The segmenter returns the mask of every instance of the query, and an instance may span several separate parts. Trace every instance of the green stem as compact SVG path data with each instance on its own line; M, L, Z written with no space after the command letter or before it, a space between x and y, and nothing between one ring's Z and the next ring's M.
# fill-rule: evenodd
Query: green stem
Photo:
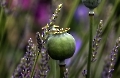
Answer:
M63 78L64 76L65 69L65 65L59 65L60 67L60 78Z
M64 29L65 28L69 26L74 14L75 10L78 5L80 1L81 0L76 0L72 1L74 2L72 5L71 9L68 15L67 16L67 17L63 25Z
M53 78L57 78L57 74L56 71L57 73L56 68L56 60L53 60L53 70L54 68L53 72L54 76Z
M91 65L91 61L92 49L92 36L93 38L92 33L92 28L94 24L94 12L91 10L89 13L90 22L89 35L89 51L88 58L87 71L87 78L88 78L92 77L90 75Z
M38 52L33 66L30 76L30 78L33 78L35 67L37 63L39 56L40 52Z
M76 72L71 75L72 77L71 78L75 77L75 78L79 77L80 73L81 71L82 73L83 68L84 68L87 61L87 57L82 64L81 62L81 67L78 68L78 70L76 70ZM84 57L85 57L85 56L84 55Z
M60 70L60 78L63 78L64 76L64 72L66 71L66 67L65 60L62 60L61 62L61 59L59 64Z
M1 37L0 40L1 44L0 42L0 49L2 47L2 43L4 36L5 32L5 28L6 16L4 12L4 9L2 7L0 10L0 29L1 27L0 33Z
M99 66L98 66L101 58L103 54L103 51L105 43L107 40L107 38L111 30L112 28L113 30L113 26L111 24L113 20L116 9L120 1L118 0L117 0L114 7L113 8L113 9L110 16L109 17L105 25L103 26L105 27L103 31L103 35L102 33L103 37L101 43L103 43L102 46L99 57L98 58L97 62L95 66L94 72L93 73L93 77L91 78L96 78L96 76L95 76L97 72L96 72Z

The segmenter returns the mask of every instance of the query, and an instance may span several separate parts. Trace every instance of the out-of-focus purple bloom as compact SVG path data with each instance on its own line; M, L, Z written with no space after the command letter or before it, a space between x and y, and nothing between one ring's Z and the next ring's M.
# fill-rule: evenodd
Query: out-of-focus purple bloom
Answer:
M46 25L49 21L50 16L49 18L50 14L51 16L50 10L51 0L39 0L36 4L36 5L33 10L34 11L33 14L34 12L35 22L36 22L40 25L42 26Z
M88 22L88 17L89 19L88 15L89 13L89 9L85 6L82 4L78 6L75 12L75 15L74 16L77 21L81 23L83 23L83 25L86 25L86 22Z
M30 8L31 2L31 0L21 0L21 8L25 10Z
M72 58L74 58L74 57L79 51L81 47L82 42L80 38L81 37L77 37L79 36L75 33L71 33L71 34L74 38L76 42L76 47L74 55L70 58L66 60L66 64L68 67L70 63Z
M19 0L12 0L11 5L10 4L11 8L14 8L18 6L19 4Z
M14 8L18 8L18 7L24 10L26 10L30 8L31 4L31 0L12 0L11 7Z
M38 3L40 4L36 7L35 14L35 19L37 23L38 21L38 24L42 25L42 26L47 24L49 20L49 14L50 16L49 12L50 14L49 8L49 4L45 3Z
M51 0L34 0L36 1L32 0L34 1L30 0L12 0L11 5L10 6L12 10L16 11L21 10L21 11L25 11L29 10L29 12L33 13L33 18L35 19L35 23L36 21L39 25L43 26L46 25L49 21L49 16L51 15L50 10L50 8Z

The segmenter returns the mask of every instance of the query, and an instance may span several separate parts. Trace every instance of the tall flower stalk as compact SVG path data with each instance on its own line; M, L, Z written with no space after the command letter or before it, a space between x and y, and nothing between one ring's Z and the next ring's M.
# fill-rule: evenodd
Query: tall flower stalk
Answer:
M91 61L93 62L97 60L96 56L98 47L100 42L102 38L101 37L102 32L103 22L104 21L100 20L97 30L95 38L93 39L92 50L92 56Z
M39 33L35 34L37 35L37 39L38 47L40 51L41 55L40 66L40 77L45 78L46 78L49 70L48 60L49 62L49 56L47 52L46 45L46 40L45 36L46 36L44 32L44 30L41 38L43 39L40 41L40 34ZM39 44L42 43L42 45ZM40 49L40 47L41 47L41 48Z
M92 32L94 24L94 13L93 9L97 7L99 4L101 0L82 0L82 1L86 7L88 7L90 9L89 14L90 23L89 32L89 50L88 57L87 70L87 76L85 77L90 78L91 78L91 74L90 76L91 72L90 74L91 70L91 65L92 51L92 42L93 36Z
M59 65L60 69L60 78L64 78L64 73L66 69L65 65L66 67L65 61L60 61Z
M93 41L92 36L93 38L92 32L93 28L92 30L94 23L94 11L91 10L89 13L90 22L90 26L89 31L90 32L89 35L89 50L88 59L87 72L87 78L90 78L90 74L91 66L91 62L92 50L92 39Z
M120 37L119 37L116 42L114 47L111 52L107 61L109 61L105 64L102 74L102 78L112 78L112 73L113 75L114 68L117 58L118 49L120 46Z
M33 43L32 39L30 38L28 41L27 51L23 58L22 58L20 63L15 70L15 72L13 74L12 78L30 78L30 74L32 70L32 66L33 67L36 55L35 50L36 52L35 48L36 49L34 44Z
M41 29L43 29L42 35L38 34L40 33L38 31L37 34L36 33L37 37L38 49L40 53L41 51L41 58L42 56L40 64L40 71L39 69L40 73L40 77L46 78L47 76L47 74L49 70L48 62L50 57L49 56L47 50L47 45L46 47L47 42L46 44L48 38L50 34L54 32L55 29L56 31L56 27L60 27L55 25L54 26L55 20L57 17L59 12L60 12L62 5L61 3L59 6L58 4L58 6L51 18L49 23ZM56 70L56 65L55 65L54 70L55 72ZM54 74L54 76L56 78L56 72ZM56 64L57 63L53 63L55 64Z

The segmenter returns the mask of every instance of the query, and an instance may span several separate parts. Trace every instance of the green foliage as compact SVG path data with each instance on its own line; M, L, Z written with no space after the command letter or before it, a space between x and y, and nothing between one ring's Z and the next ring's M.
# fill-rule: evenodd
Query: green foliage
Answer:
M34 14L30 9L25 11L21 9L16 7L17 10L13 10L12 8L12 12L8 14L7 12L6 14L6 9L10 9L11 11L11 7L10 6L6 7L0 6L0 77L3 78L10 78L12 75L14 71L20 62L21 57L22 58L26 51L27 40L31 37L33 40L36 45L37 45L35 42L36 41L35 34L37 32L36 30L40 31L41 32L42 25L39 25L34 19ZM105 67L106 61L109 61L108 58L112 49L114 46L116 40L120 35L120 18L119 7L120 2L119 0L115 0L112 2L113 0L106 0L102 0L101 4L94 10L95 12L93 32L93 37L95 36L96 30L98 23L99 20L103 20L103 33L101 34L102 38L101 42L98 49L97 54L96 56L97 60L91 64L91 78L103 78L102 76L103 68ZM58 24L61 27L66 28L64 27L69 27L71 28L70 32L73 32L77 34L78 36L82 41L81 47L80 48L76 54L71 58L71 61L69 65L67 66L69 70L68 69L69 74L69 78L82 78L86 77L82 75L82 71L87 68L88 47L89 45L89 30L88 32L89 27L90 26L88 26L76 21L74 17L75 16L75 12L78 6L82 4L80 1L81 0L73 0L75 1L69 0L71 1L65 0L66 1L61 0L60 2L64 1L63 2L63 6L64 5L63 9L59 16L61 18L56 19ZM50 70L47 77L50 78L58 77L59 75L59 67L56 61L53 61L52 58L49 62L50 68ZM111 78L119 78L120 76L120 61L119 63L120 57L120 49L118 49L117 58L116 57L117 60L115 64L115 69L113 73L113 77ZM38 61L36 61L36 67L40 68L40 66L39 62L41 59L41 57L37 57ZM59 5L54 3L51 5L57 7L54 5ZM55 0L56 3L60 1ZM82 18L80 17L78 16L78 18ZM90 23L88 22L86 21L86 23Z

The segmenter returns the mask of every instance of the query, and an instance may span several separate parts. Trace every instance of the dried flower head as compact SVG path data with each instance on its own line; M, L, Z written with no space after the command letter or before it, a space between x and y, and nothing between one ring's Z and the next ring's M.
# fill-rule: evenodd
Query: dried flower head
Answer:
M90 8L88 9L93 9L97 7L101 1L102 0L82 0L82 1L86 7Z

